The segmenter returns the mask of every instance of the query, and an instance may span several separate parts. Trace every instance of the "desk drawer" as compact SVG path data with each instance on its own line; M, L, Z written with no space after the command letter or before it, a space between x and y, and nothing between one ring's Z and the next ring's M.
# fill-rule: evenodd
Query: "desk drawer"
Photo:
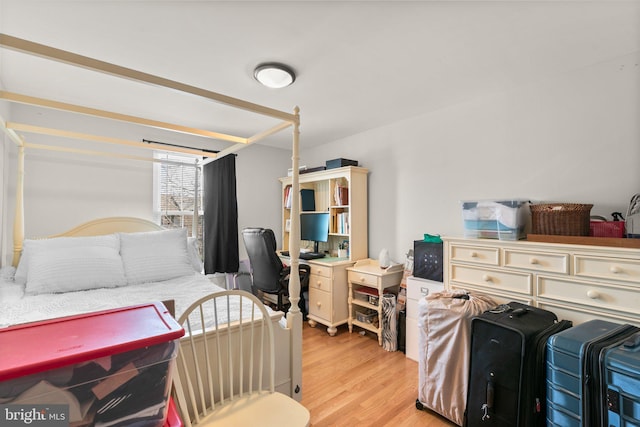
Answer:
M309 263L311 274L325 277L330 278L332 277L332 268L327 266L320 265L311 263Z
M374 287L378 287L378 276L370 274L353 271L348 271L348 278L349 282L366 286Z
M538 276L537 290L539 297L555 300L564 303L575 303L594 308L631 313L636 315L640 315L640 293L635 289L622 286L610 285L604 285L600 283L583 281L572 281L561 278L542 276Z
M563 253L546 253L522 251L508 249L504 249L504 267L533 270L550 273L569 274L569 254Z
M450 281L459 284L467 284L486 289L489 294L494 290L501 290L519 293L521 294L532 295L532 275L527 273L512 272L499 270L482 269L473 267L456 265L451 265Z
M620 281L625 281L635 283L640 283L640 261L621 258L610 258L582 255L574 255L574 271L576 276L600 279Z
M499 266L499 256L500 252L499 248L476 246L469 246L453 244L450 247L450 257L451 261L459 261L477 264Z
M316 316L322 319L330 322L332 318L331 314L332 310L331 303L331 293L316 289L317 288L310 288L309 291L309 314Z
M329 292L331 291L332 279L330 278L314 274L309 275L309 287L322 290Z

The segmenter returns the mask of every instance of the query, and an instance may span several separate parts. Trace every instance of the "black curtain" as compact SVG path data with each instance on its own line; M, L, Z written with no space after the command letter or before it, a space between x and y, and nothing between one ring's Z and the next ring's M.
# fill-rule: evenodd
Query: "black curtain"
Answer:
M205 274L219 273L230 273L237 272L239 268L238 241L238 224L235 163L235 154L230 154L205 165L203 169L204 205L204 258Z

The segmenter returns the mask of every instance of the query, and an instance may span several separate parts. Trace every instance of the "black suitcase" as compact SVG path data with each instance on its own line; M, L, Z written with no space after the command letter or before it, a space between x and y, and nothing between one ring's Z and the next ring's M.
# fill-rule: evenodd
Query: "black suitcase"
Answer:
M546 384L545 377L546 365L545 361L546 343L549 336L572 326L570 321L558 321L556 315L549 311L516 302L508 302L473 318L471 328L471 350L468 393L464 427L525 427L545 425Z

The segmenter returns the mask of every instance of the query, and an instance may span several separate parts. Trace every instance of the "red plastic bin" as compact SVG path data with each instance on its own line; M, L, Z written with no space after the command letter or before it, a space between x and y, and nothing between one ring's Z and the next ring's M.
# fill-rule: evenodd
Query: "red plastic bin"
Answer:
M62 405L64 416L70 424L110 424L125 420L133 422L138 419L156 420L160 426L165 422L168 410L171 381L179 338L184 335L184 331L160 302L53 319L13 326L0 330L0 396L4 404L11 404L26 411L40 411L43 405Z
M163 427L183 427L183 423L179 415L175 404L173 398L170 398L168 407L167 416Z
M620 238L624 237L625 231L625 221L590 221L590 236L597 237L613 237Z

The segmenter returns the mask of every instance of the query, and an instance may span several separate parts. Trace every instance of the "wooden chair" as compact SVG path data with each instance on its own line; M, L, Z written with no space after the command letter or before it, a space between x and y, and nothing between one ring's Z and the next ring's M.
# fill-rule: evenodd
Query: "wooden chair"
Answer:
M184 425L189 426L308 426L310 422L310 412L297 401L282 393L275 391L275 355L273 326L266 308L254 295L242 290L228 290L209 295L193 303L177 321L185 330L176 361L176 370L173 376L174 394ZM203 328L207 311L215 313L213 325ZM240 300L240 310L232 310L232 305Z

